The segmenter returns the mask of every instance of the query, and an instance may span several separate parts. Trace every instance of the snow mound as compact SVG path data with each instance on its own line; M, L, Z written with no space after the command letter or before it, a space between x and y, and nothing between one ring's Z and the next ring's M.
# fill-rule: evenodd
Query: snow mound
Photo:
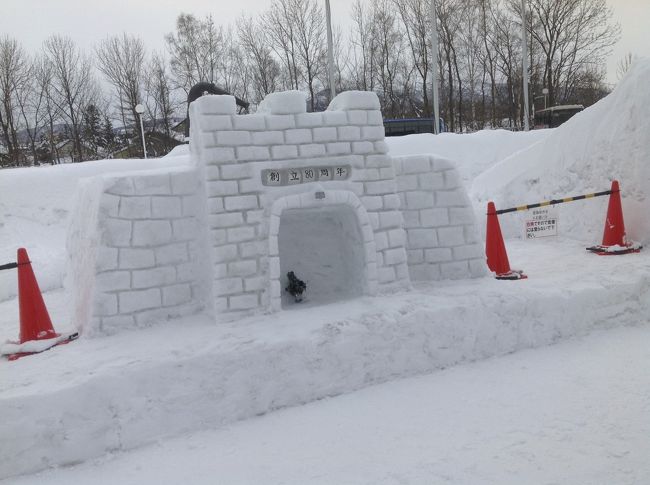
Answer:
M650 120L646 109L650 104L650 59L645 59L636 63L611 94L593 106L583 111L555 130L543 141L502 161L476 178L471 191L475 202L482 207L491 199L499 209L610 189L612 179L620 182L625 220L628 238L647 244L650 240L650 221L647 216L650 212ZM559 229L562 235L589 243L600 242L607 208L607 196L602 198L559 205L560 217ZM507 235L512 236L521 232L513 224L517 217L503 216L502 225Z
M528 148L532 145L546 139L554 130L535 130L528 132L514 132L506 130L484 130L469 134L442 133L438 135L430 134L418 134L385 138L392 157L425 154L435 154L454 161L463 180L467 185L471 184L475 177L492 166L517 152Z

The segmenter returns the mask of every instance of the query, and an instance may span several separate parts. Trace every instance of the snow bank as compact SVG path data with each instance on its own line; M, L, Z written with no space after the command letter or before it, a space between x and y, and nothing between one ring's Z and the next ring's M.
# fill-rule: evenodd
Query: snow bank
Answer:
M389 154L394 157L399 156L425 154L433 154L454 161L463 180L468 187L476 176L497 163L514 154L544 140L551 135L553 130L535 130L528 132L513 132L505 130L485 130L470 134L463 134L443 133L438 135L428 134L409 135L398 137L387 137L386 142L389 147Z
M619 179L628 238L647 244L650 240L650 119L647 113L650 102L650 60L643 60L636 63L612 93L595 105L583 111L555 130L545 140L504 160L476 178L471 191L480 207L485 207L488 200L493 200L498 209L605 190L609 190L612 180ZM600 243L606 213L607 197L599 199L560 205L559 230L561 234L589 243ZM521 234L522 218L508 215L501 218L504 231L511 236Z

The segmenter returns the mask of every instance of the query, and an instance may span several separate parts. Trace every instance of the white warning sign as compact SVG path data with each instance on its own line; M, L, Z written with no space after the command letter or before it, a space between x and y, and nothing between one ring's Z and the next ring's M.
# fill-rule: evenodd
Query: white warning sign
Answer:
M558 216L557 209L550 207L533 209L528 213L533 216L527 218L525 222L525 239L533 239L545 237L557 236Z

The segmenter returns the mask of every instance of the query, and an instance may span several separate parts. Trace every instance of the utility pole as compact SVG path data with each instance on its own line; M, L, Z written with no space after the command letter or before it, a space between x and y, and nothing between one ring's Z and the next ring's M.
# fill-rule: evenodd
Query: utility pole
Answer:
M434 125L434 133L438 135L440 131L439 112L438 83L438 40L437 25L436 0L431 0L431 20L431 48L432 54L431 58L432 86L432 96Z
M336 95L335 81L334 72L334 65L333 42L331 20L330 0L325 0L326 8L327 30L328 54L328 70L330 89L330 99L333 99Z
M524 131L530 131L529 120L529 97L528 88L529 84L528 61L527 30L526 21L526 0L521 0L522 26L522 58L523 87L524 107Z

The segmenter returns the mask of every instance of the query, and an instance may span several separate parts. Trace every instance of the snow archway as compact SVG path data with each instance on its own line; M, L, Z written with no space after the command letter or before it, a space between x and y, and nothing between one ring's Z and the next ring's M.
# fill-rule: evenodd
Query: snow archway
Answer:
M284 292L288 271L295 271L298 277L305 280L308 286L308 300L317 304L365 294L375 294L377 287L376 249L372 227L367 212L358 197L352 192L341 190L321 191L316 191L282 197L276 200L272 206L269 233L269 251L270 305L273 310L278 310L287 305L291 297Z

